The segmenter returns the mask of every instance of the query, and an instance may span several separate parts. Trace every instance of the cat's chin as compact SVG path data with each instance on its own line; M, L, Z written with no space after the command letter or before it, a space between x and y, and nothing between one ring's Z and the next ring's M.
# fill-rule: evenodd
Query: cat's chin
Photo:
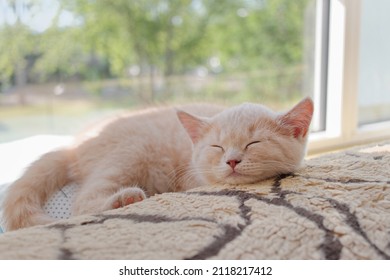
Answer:
M233 172L225 177L222 181L224 182L222 183L233 185L250 184L258 182L259 180L251 176L241 174L237 172Z

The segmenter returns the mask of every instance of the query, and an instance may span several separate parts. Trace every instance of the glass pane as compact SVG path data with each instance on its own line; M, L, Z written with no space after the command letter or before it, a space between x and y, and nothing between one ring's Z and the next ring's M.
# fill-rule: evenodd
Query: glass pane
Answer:
M230 105L248 101L265 103L275 110L285 110L300 100L303 96L313 94L310 88L311 78L304 79L305 69L312 69L313 59L304 59L305 52L311 52L313 36L304 38L309 33L316 15L315 0L247 0L223 1L183 0L145 0L141 1L111 0L17 0L13 1L0 1L0 143L36 134L73 134L92 121L118 111L148 106L194 102L215 102Z
M329 34L329 12L330 5L329 1L326 0L322 1L313 1L309 3L306 9L304 26L305 30L304 41L305 39L304 58L304 94L308 96L312 96L315 106L311 127L311 131L322 131L326 129L326 103L327 81L327 74Z
M364 124L387 120L390 120L390 58L389 54L390 46L390 35L388 27L390 24L390 17L387 15L390 10L390 1L386 0L362 0L361 13L360 61L359 84L359 124Z

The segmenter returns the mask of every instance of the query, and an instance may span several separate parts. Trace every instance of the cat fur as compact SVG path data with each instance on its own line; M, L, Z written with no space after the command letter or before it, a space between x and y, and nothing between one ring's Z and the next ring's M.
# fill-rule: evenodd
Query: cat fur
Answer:
M6 195L3 206L4 210L3 217L7 231L56 221L44 213L43 207L46 201L56 192L69 183L75 183L79 186L73 204L72 215L92 214L134 203L156 194L167 192L183 191L203 185L224 184L230 185L254 183L279 174L292 172L299 167L304 156L309 127L313 112L313 104L310 98L306 98L286 113L277 113L260 104L247 103L226 109L222 107L208 104L190 105L174 108L155 108L111 118L84 132L76 138L75 143L65 148L47 153L31 165L20 178L11 185Z

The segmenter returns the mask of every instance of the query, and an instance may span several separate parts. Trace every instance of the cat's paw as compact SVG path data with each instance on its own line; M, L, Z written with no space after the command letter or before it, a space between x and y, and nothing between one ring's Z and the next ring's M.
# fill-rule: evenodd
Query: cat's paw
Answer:
M108 198L108 199L105 204L105 209L114 209L123 207L130 204L144 200L146 196L143 190L137 187L127 187L129 188L124 188L120 190Z

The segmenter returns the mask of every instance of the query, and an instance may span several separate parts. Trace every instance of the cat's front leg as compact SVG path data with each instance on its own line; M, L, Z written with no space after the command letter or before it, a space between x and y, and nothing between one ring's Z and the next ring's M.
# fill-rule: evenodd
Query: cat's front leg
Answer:
M72 215L91 214L99 213L103 211L122 207L142 200L146 198L145 192L140 188L136 186L124 186L114 181L101 178L97 180L91 180L81 185L80 189L73 202Z

